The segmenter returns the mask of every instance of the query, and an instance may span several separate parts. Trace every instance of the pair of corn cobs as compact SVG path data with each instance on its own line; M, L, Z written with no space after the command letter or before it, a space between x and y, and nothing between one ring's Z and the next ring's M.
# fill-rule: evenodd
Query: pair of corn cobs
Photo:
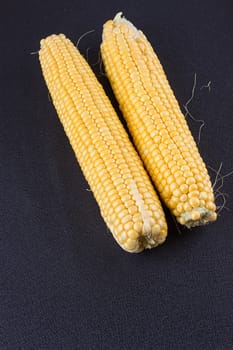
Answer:
M151 179L161 198L181 225L190 227L216 220L216 209L212 187L207 170L161 65L152 47L142 32L119 14L112 20L107 21L104 25L101 52L106 72L136 147L137 153L103 89L88 64L76 48L63 34L50 36L42 40L39 56L44 77L56 109L82 170L99 205L102 216L117 242L125 250L131 252L139 252L146 248L152 248L165 241L167 233L167 226L165 216L160 201L152 184Z

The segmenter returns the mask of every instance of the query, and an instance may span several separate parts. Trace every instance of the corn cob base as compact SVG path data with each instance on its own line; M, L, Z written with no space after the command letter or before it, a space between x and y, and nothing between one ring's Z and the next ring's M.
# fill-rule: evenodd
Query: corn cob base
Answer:
M188 212L185 212L181 214L181 215L177 217L178 222L185 226L189 228L206 224L212 221L215 221L217 216L216 213L205 208L201 207L198 207L193 210Z
M111 20L107 21L104 25L101 52L106 72L118 101L137 149L162 199L180 223L189 227L205 224L216 219L213 189L210 180L206 167L198 151L197 147L160 63L145 35L119 13Z

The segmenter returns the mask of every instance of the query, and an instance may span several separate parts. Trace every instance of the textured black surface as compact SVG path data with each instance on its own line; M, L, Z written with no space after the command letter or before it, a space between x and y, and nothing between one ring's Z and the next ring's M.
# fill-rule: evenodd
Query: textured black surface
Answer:
M79 44L82 54L89 47L89 61L93 63L97 60L103 22L112 17L120 10L146 33L162 62L180 104L184 105L190 96L195 72L197 76L196 96L190 105L191 114L206 121L201 135L200 150L207 164L216 169L223 163L222 173L226 174L233 169L233 117L233 80L232 76L233 54L233 7L231 1L167 1L99 1L34 1L8 1L1 5L0 76L0 336L0 350L35 349L51 350L96 349L154 349L163 350L178 349L225 350L233 348L233 279L232 196L233 176L225 178L223 192L230 194L227 203L229 211L223 209L217 223L189 231L182 228L182 235L178 233L173 221L169 219L169 235L166 243L159 248L136 255L131 255L121 250L112 238L99 214L98 208L79 168L51 103L41 73L37 55L29 54L38 50L40 39L52 33L63 32L75 42L84 32L95 29L95 33L87 35ZM192 131L197 138L199 125L188 119ZM109 94L113 100L106 77L99 77ZM200 87L210 82L211 90ZM100 72L97 64L94 71ZM221 197L216 201L221 205Z

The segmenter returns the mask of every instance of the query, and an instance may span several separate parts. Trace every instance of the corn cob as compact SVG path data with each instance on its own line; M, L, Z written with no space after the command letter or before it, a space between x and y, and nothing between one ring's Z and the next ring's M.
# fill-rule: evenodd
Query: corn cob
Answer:
M106 223L116 240L123 249L130 252L138 252L146 248L152 248L164 241L167 233L167 227L166 222L161 204L140 159L132 145L110 102L103 89L85 60L76 48L64 35L52 35L45 39L41 40L41 48L39 52L39 56L43 74L59 117L79 162L82 170L99 205L101 213Z
M104 24L101 48L101 52L106 72L120 106L137 149L148 171L164 202L169 208L180 224L186 225L188 227L200 225L216 219L213 189L210 180L206 167L199 153L184 116L181 111L161 65L153 49L144 34L118 13L113 20L109 20Z

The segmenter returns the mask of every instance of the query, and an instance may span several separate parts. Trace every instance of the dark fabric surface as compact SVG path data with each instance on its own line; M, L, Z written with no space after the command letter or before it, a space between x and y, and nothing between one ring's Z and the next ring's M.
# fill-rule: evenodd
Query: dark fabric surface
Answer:
M1 4L0 79L0 303L0 350L31 349L55 350L92 349L154 349L163 350L178 349L225 350L233 348L233 279L232 196L233 176L225 177L222 192L228 193L227 202L228 211L224 208L216 223L189 231L181 227L181 235L168 214L169 234L166 243L159 248L136 255L132 255L121 250L111 236L99 214L99 210L77 163L50 101L41 73L37 55L29 54L38 50L40 39L50 34L63 32L75 42L86 31L96 29L80 42L80 50L85 55L89 46L89 63L97 61L103 23L120 10L145 32L159 56L181 106L190 98L195 72L198 76L194 99L190 105L190 112L198 119L204 119L205 125L201 134L200 151L207 164L217 170L222 162L222 174L228 174L233 168L233 117L233 79L232 75L233 55L233 6L231 1L171 1L83 1L9 1ZM199 124L187 117L194 136L198 137ZM116 106L106 78L100 75L100 80ZM223 199L219 195L216 202L220 207ZM210 174L214 182L215 173L210 169ZM210 89L202 87L210 82ZM99 74L99 65L93 68Z

